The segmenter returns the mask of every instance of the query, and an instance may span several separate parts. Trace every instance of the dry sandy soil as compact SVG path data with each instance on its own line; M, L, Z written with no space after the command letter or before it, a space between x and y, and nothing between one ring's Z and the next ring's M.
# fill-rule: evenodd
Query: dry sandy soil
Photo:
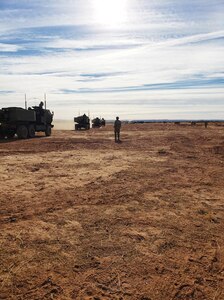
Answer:
M196 126L167 124L139 124L137 125L124 125L122 133L122 143L114 144L112 126L102 129L79 132L69 131L54 131L50 138L38 137L31 140L15 140L0 142L0 178L1 182L0 215L0 299L37 300L53 299L102 300L148 300L195 299L224 300L224 126L211 125L206 129L201 125Z

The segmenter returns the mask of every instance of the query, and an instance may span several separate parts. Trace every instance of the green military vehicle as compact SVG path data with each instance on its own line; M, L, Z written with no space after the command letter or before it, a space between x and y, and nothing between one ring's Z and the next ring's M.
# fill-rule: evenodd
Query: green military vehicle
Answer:
M90 118L85 114L81 116L79 116L74 118L75 126L75 130L79 130L83 129L88 130L90 129Z
M13 138L16 134L19 139L33 138L36 132L45 132L46 137L51 135L51 130L54 126L52 125L53 117L53 113L46 109L43 109L43 105L40 104L39 106L34 106L31 108L25 109L18 107L12 107L4 108L0 109L0 138L2 139L9 138Z

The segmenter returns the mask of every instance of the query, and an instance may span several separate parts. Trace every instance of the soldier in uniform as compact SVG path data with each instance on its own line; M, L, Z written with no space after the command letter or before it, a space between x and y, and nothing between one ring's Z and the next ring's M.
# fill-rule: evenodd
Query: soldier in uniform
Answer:
M44 105L44 104L42 100L39 104L39 119L40 123L44 123L44 107L43 109Z
M114 123L114 130L115 138L115 142L120 142L120 137L121 121L120 122L119 117L116 117L116 119Z
M43 109L44 104L42 100L39 105L39 109L42 110L43 110Z

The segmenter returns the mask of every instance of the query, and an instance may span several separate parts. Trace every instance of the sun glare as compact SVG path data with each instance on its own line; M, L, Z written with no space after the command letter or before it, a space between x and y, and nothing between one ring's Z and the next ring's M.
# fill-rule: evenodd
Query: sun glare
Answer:
M118 27L125 23L127 19L127 0L92 0L93 2L93 14L94 22L95 22L104 26L114 27Z

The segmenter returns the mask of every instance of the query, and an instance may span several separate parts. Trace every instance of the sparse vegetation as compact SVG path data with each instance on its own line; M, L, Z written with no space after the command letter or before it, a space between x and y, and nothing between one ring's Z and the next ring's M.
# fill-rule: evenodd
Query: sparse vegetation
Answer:
M181 127L171 124L132 124L122 127L123 144L114 144L112 126L105 127L96 135L89 131L82 132L68 131L55 131L50 138L35 138L31 140L6 140L0 144L1 187L0 238L0 299L19 300L71 299L82 300L169 300L173 299L218 300L224 299L223 283L224 247L223 233L224 223L223 197L224 193L223 151L214 152L214 147L224 148L224 128L210 125L209 130L201 131L192 126Z

